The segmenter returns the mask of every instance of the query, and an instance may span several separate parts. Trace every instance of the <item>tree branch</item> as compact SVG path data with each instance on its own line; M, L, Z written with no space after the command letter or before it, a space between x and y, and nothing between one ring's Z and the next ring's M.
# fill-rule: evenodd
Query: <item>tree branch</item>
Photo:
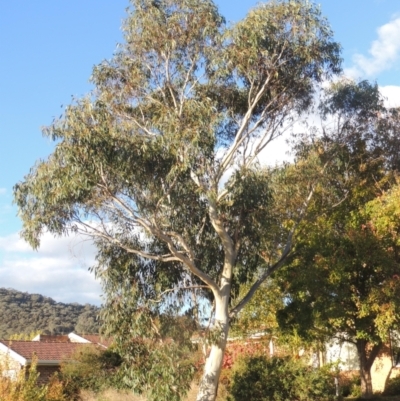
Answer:
M296 222L290 231L286 242L285 247L280 258L275 264L268 266L264 273L260 276L258 280L252 285L250 289L244 297L231 311L229 315L231 319L237 316L237 315L251 299L262 283L284 264L287 258L291 255L291 251L293 243L293 237L296 230L299 225L303 219L306 211L314 193L314 188L312 188L307 197L304 203L303 209L302 209Z
M204 288L209 288L209 286L207 285L195 285L191 286L187 286L183 287L173 288L166 290L159 294L159 298L155 300L149 300L149 301L154 303L158 303L162 302L162 297L167 294L173 292L183 290L195 289Z

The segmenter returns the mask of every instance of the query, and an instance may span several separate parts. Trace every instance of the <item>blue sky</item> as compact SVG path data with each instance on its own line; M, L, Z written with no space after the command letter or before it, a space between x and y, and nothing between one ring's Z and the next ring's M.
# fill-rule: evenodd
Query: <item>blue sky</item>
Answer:
M42 293L61 301L99 302L99 286L87 271L87 267L93 260L93 249L75 239L75 243L65 239L57 240L46 236L42 250L34 253L17 236L21 226L12 203L12 188L38 159L47 157L53 148L51 142L41 136L40 127L48 124L62 112L62 106L71 102L71 96L80 96L90 91L89 78L92 67L103 59L111 57L117 43L123 41L120 29L128 0L36 0L30 3L24 0L0 1L0 245L0 287L11 287L25 291ZM400 98L400 2L392 0L324 0L319 2L335 33L336 40L342 43L345 73L358 79L367 78L377 82L393 104ZM242 18L248 9L258 4L253 0L216 0L221 12L228 21L236 21Z

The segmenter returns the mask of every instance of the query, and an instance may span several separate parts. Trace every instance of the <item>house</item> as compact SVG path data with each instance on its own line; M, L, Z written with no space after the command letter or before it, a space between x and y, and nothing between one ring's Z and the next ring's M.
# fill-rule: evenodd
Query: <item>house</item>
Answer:
M382 392L385 388L388 380L400 376L400 337L395 333L391 333L389 340L382 348L375 360L371 368L372 389L376 392ZM339 367L342 372L355 372L359 371L359 360L357 350L355 344L349 342L333 340L326 345L325 355L323 355L324 363L338 363Z
M42 384L48 381L53 374L60 369L61 362L67 359L76 352L78 348L85 345L80 343L62 342L18 341L0 340L0 359L5 367L4 375L12 378L17 376L19 371L23 368L31 365L33 357L36 356L37 360L37 371L40 375L38 381Z
M357 350L355 344L337 339L333 339L326 343L323 351L313 352L309 353L304 350L299 351L298 356L306 355L311 356L310 364L315 367L333 363L337 363L340 370L346 376L351 376L359 373L359 360ZM400 333L391 332L387 344L384 345L372 365L371 372L372 385L374 392L382 392L385 388L388 380L400 376ZM252 343L260 345L263 341L265 345L260 347L264 353L270 356L280 356L284 352L277 343L277 337L268 334L268 332L264 331L252 335L245 338L232 338L228 339L227 349L225 359L234 360L244 349L248 345L253 348ZM232 365L226 363L225 365Z
M89 346L95 346L107 349L111 342L102 339L97 335L93 335L81 336L74 333L66 335L38 335L31 341L4 340L0 340L0 365L3 365L3 375L11 378L16 377L18 373L22 368L31 366L32 359L35 355L37 359L37 372L40 374L38 382L42 384L47 382L52 375L60 369L61 363L69 358L82 347Z

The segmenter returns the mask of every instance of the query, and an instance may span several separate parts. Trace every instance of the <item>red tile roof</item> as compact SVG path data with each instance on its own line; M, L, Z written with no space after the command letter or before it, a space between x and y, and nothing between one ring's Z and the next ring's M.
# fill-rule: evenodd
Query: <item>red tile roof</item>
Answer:
M41 361L50 361L59 362L71 356L79 347L86 346L92 346L91 344L69 343L64 342L62 343L50 342L28 341L0 340L1 343L27 360L31 360L34 353L38 358L38 364Z

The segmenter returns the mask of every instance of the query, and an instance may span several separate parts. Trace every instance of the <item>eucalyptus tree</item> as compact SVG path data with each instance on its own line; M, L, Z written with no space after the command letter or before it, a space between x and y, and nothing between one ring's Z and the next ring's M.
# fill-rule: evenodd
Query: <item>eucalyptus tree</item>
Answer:
M22 236L36 249L40 243L40 236L45 230L58 235L79 231L93 238L98 246L98 265L96 269L109 293L108 304L110 320L125 312L126 305L121 303L121 294L131 294L130 310L141 314L124 326L131 337L144 334L139 325L157 331L150 312L157 305L165 305L166 298L186 301L185 292L199 290L214 303L213 338L197 400L215 400L216 392L231 319L243 308L263 281L282 264L290 251L295 224L288 228L281 226L272 213L274 200L269 171L256 168L258 157L270 142L283 133L295 116L307 111L312 104L315 85L340 71L340 47L333 39L330 27L317 6L304 0L274 1L256 6L243 20L228 26L211 0L133 0L124 27L125 40L113 58L95 67L91 80L95 87L94 92L68 106L63 116L44 130L44 134L55 141L55 149L48 159L37 163L23 181L15 185L15 198L23 224ZM248 293L235 305L230 304L232 290L252 280ZM310 188L304 187L301 192L307 198Z

